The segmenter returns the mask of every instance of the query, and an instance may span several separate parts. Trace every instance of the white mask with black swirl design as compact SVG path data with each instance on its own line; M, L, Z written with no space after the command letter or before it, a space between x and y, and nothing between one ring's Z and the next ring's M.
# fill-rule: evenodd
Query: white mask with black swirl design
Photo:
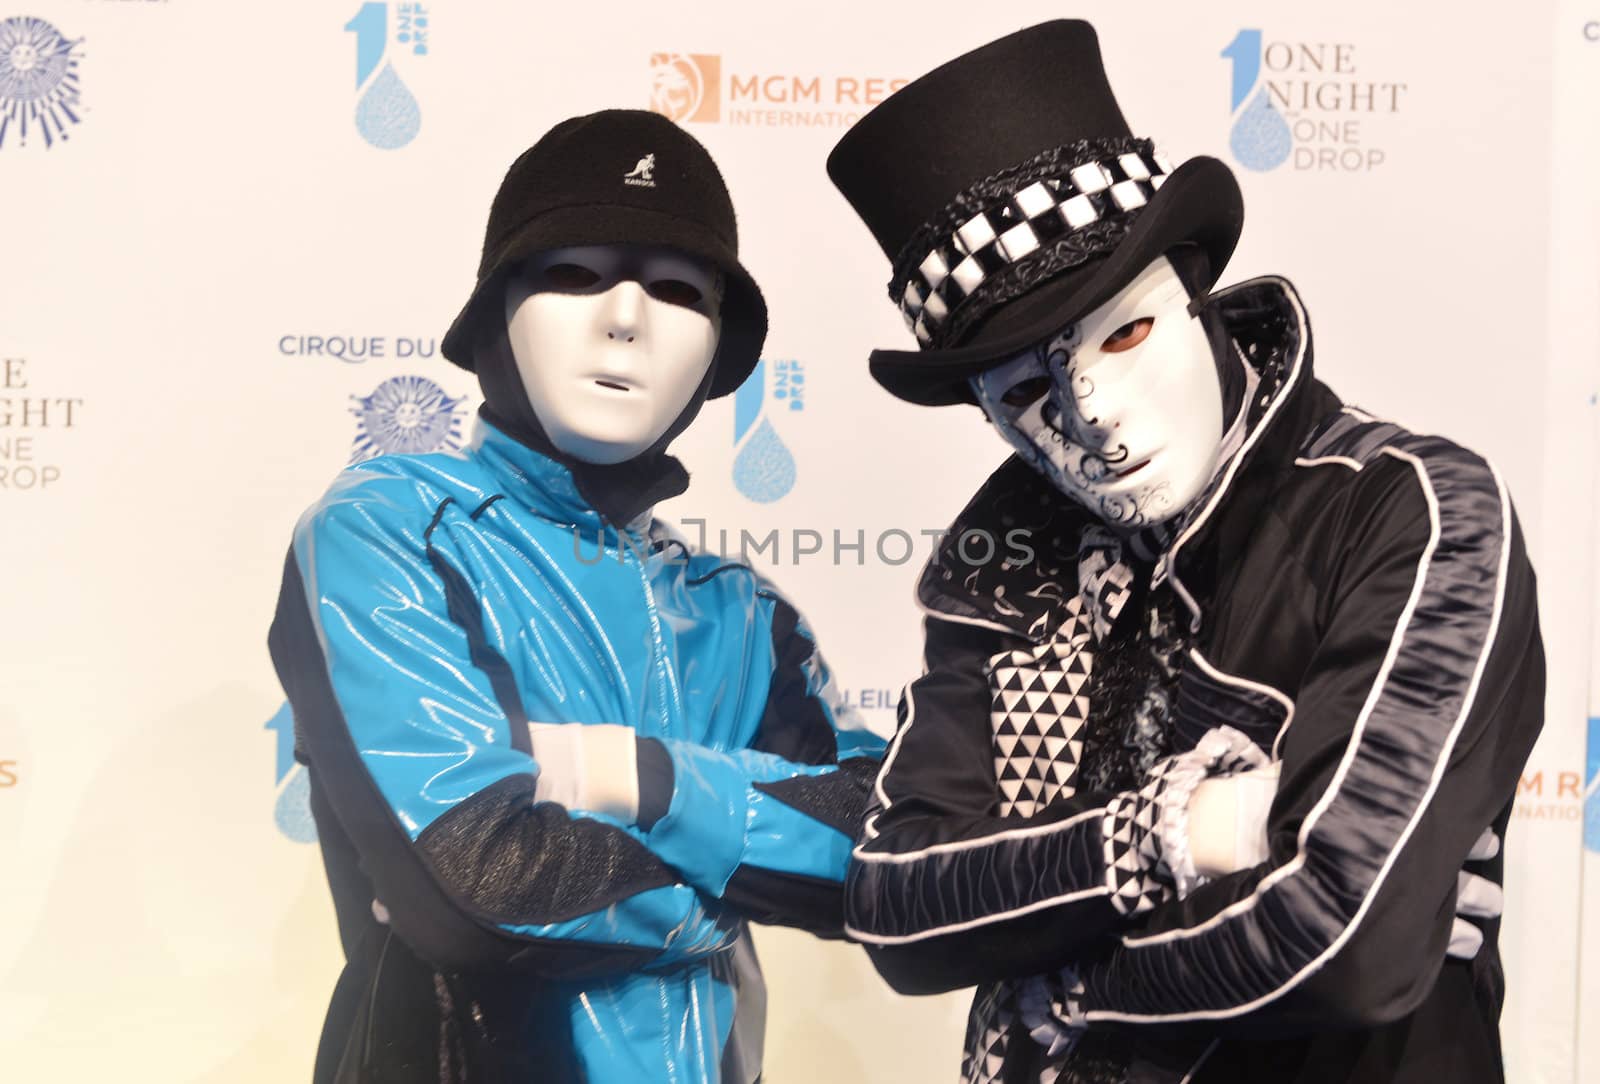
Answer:
M1223 435L1222 392L1211 347L1199 320L1188 313L1189 294L1165 257L1156 260L1114 297L1046 342L973 377L970 383L986 416L1019 454L1063 491L1113 527L1132 531L1164 522L1179 514L1203 491L1216 469Z

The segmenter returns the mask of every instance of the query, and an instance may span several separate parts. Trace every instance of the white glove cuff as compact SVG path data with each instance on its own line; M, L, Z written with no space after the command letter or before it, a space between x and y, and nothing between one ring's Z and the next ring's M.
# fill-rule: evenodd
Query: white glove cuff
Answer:
M528 724L533 756L540 767L534 800L554 802L570 810L604 814L634 824L638 814L637 737L631 728L615 724Z
M1269 758L1240 731L1224 726L1206 732L1194 750L1177 758L1186 763L1164 794L1160 827L1163 857L1181 898L1218 873L1254 864L1261 859L1244 862L1245 852L1257 852L1251 829L1265 820L1238 804L1244 800L1244 789L1231 785L1223 802L1196 803L1196 797L1216 795L1220 779L1267 767ZM1225 866L1215 857L1222 850L1232 862ZM1275 772L1266 799L1269 804L1276 782ZM1191 817L1191 812L1210 813L1202 819ZM1213 817L1224 822L1213 827Z
M1200 783L1189 800L1187 836L1189 849L1197 869L1203 879L1229 874L1264 862L1269 856L1267 824L1279 777L1279 766L1275 764L1229 776L1211 776Z
M638 811L637 738L633 728L612 724L585 726L584 739L580 746L579 776L583 781L583 792L579 802L579 808L608 815L630 824L636 822Z

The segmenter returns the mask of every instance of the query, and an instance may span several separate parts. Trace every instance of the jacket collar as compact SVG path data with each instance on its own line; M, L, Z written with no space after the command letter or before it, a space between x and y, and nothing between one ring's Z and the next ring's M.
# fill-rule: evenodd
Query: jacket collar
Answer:
M541 517L564 525L595 530L611 526L583 495L570 468L517 440L480 416L476 420L469 446L470 454L489 471L502 494ZM646 509L628 525L630 530L643 530L651 521L651 509Z
M1250 421L1244 442L1180 528L1163 562L1173 590L1189 610L1193 629L1201 624L1200 588L1213 582L1221 554L1235 552L1243 543L1280 480L1282 467L1298 446L1312 416L1325 409L1312 374L1312 335L1308 316L1295 288L1286 278L1266 276L1244 282L1214 294L1208 303L1219 307L1229 332L1260 378L1252 400L1246 407Z

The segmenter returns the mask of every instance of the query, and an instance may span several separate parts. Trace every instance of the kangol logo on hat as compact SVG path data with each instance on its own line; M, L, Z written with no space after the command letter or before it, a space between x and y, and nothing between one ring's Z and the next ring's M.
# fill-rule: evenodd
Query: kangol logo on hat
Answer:
M631 172L625 175L623 179L626 184L644 187L656 187L656 183L653 178L653 173L655 166L655 156L652 152L638 160Z

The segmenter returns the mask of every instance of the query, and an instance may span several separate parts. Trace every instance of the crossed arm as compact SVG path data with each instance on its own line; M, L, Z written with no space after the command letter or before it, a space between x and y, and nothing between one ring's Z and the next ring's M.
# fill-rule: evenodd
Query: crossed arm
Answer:
M508 702L504 666L473 630L455 582L464 575L447 552L426 549L412 535L379 527L356 500L333 501L303 522L287 561L270 646L309 760L394 927L422 956L444 967L508 965L566 977L631 970L721 951L737 937L740 916L836 932L840 923L839 889L850 843L847 824L864 802L876 748L859 735L834 733L813 644L796 618L777 613L770 705L754 748L725 753L686 741L664 740L646 756L666 779L656 819L648 827L536 799L540 768L517 706Z
M1394 1020L1412 1011L1434 986L1455 924L1458 879L1484 829L1502 819L1539 726L1544 681L1532 576L1510 506L1497 477L1477 460L1417 453L1384 465L1382 492L1330 591L1323 635L1296 697L1295 717L1281 744L1280 780L1267 819L1268 853L1263 861L1146 908L1120 908L1110 815L1126 797L1078 794L1029 818L995 818L984 665L993 637L935 620L928 625L928 672L908 690L900 730L887 755L848 881L847 922L891 983L908 992L925 992L1073 967L1083 984L1071 1008L1071 1024L1163 1027L1201 1023L1214 1034L1287 1034Z

